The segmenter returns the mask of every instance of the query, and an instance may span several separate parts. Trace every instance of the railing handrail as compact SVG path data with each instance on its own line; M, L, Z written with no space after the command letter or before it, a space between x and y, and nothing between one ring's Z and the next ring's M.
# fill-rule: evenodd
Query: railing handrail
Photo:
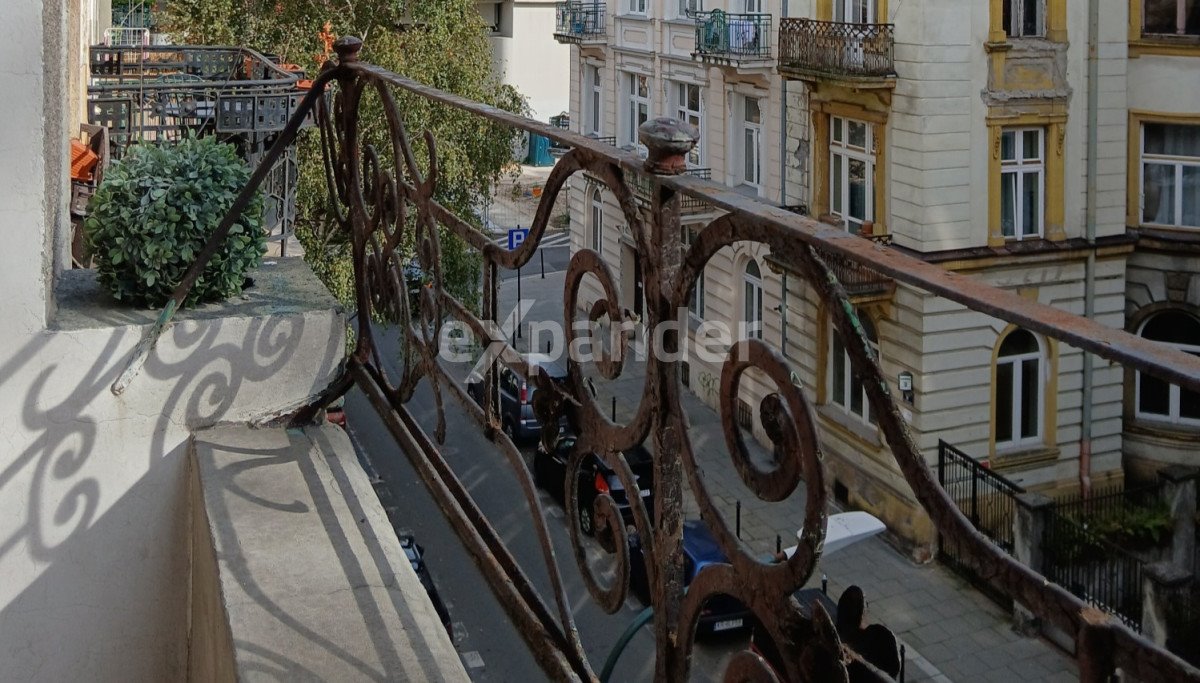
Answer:
M883 22L854 22L823 20L801 17L781 17L780 22L780 31L793 30L808 25L817 25L833 27L862 27L874 29L877 33L883 33L889 30L894 30L895 23Z
M1088 607L1083 601L1001 552L974 529L934 480L906 428L844 292L811 250L832 251L904 283L1188 388L1200 390L1200 359L989 285L753 199L710 181L683 174L652 176L655 186L709 203L730 214L705 227L680 261L669 263L676 289L665 293L656 279L647 279L656 303L685 300L699 269L713 253L736 240L754 240L785 257L798 257L815 273L809 280L819 298L830 300L829 314L862 378L863 387L899 469L939 531L956 539L969 563L989 567L995 582L1038 616L1076 636L1084 665L1099 677L1119 666L1134 676L1193 681L1200 672ZM413 177L413 186L401 185L401 200L417 204L421 213L481 251L485 259L485 318L495 320L494 279L499 268L516 269L533 259L550 217L550 204L572 173L586 168L599 174L633 216L628 190L620 182L621 175L648 169L638 156L583 136L429 87L357 59L360 41L343 39L335 45L340 59L323 71L184 278L113 388L118 394L129 382L274 162L318 104L324 153L358 140L332 139L333 125L323 104L325 87L334 79L353 87L362 79L378 89L388 86L574 147L550 176L528 241L510 253L432 198L432 182ZM364 388L471 552L528 641L553 651L535 651L546 670L562 676L592 677L555 569L550 572L563 624L556 623L539 595L405 405L413 389L392 389L379 376L371 351L372 300L361 258L355 262L360 332L349 366L350 376ZM698 474L681 425L686 425L667 385L677 380L677 362L655 367L652 402L644 402L628 432L654 433L654 446L674 455L654 458L659 531L642 535L650 573L664 572L652 581L655 596L683 614L697 615L706 592L695 583L682 595L680 541L684 468L695 489ZM804 536L794 556L755 588L788 591L812 572L823 538L824 478L815 445L803 445L800 455L809 495ZM520 355L438 284L435 304L501 349L500 362L536 382L551 417L582 399L532 371ZM338 219L355 229L354 240L372 239L362 205L359 147L336 158L325 157L331 192L351 203ZM686 673L695 621L656 619L656 674L666 679ZM482 427L495 429L496 372L488 372L492 398L484 414L437 362L426 358L421 366L433 379L438 398L439 439L444 438L440 392L450 393ZM747 351L753 362L783 374L776 381L784 400L801 402L788 410L795 421L810 415L803 398L762 341L741 341L731 352ZM524 461L508 439L495 436L498 449L512 463L532 511L543 550L555 567L541 508ZM701 574L723 590L739 592L734 568ZM757 606L775 619L793 606L787 599ZM661 258L679 258L678 235L660 242ZM354 127L358 110L341 108L338 121ZM567 278L606 272L602 267L581 271L574 261ZM638 528L649 533L644 510L634 495ZM668 203L665 220L653 221L654 238L671 222ZM711 530L726 543L731 537L729 528L719 523ZM577 559L583 560L577 526L570 526ZM347 390L350 380L343 379L320 398ZM573 510L576 493L568 486L566 509ZM424 339L415 324L405 339ZM618 471L636 489L626 466ZM762 572L756 561L740 570ZM594 430L596 418L589 413L585 425ZM572 392L584 391L573 375ZM400 303L411 324L405 296ZM318 404L299 414L311 417ZM408 155L407 140L397 141ZM571 320L570 300L564 310Z

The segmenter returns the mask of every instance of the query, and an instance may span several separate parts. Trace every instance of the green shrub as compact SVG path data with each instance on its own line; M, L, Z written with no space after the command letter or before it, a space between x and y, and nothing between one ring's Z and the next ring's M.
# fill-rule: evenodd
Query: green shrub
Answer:
M132 147L118 164L108 171L90 204L90 215L85 224L89 249L94 257L100 282L118 301L153 307L163 306L250 178L251 172L232 145L217 142L212 138L190 138L170 146L140 145ZM256 196L204 270L183 305L226 298L241 293L247 272L261 263L266 240L262 228L262 194Z

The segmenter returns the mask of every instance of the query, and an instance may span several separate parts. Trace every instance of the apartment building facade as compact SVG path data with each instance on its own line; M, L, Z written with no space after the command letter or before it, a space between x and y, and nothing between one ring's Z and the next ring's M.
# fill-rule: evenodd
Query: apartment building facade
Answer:
M1200 285L1195 276L1200 129L1198 6L1190 0L1098 0L1094 18L1087 3L1062 0L806 0L694 3L689 0L612 0L561 5L556 38L572 46L572 120L580 131L633 147L639 122L665 114L697 124L702 138L688 163L713 179L1035 300L1200 351ZM1137 377L1064 346L834 258L830 263L850 293L918 442L932 466L944 441L1028 488L1053 493L1119 482L1127 471L1145 477L1164 464L1188 461L1197 443L1200 398ZM693 344L706 321L738 323L781 347L817 410L830 478L838 496L885 519L895 533L925 548L933 535L890 457L826 311L795 270L759 246L724 250L709 262L688 314ZM640 290L630 237L610 193L593 180L580 177L571 192L573 247L599 250L620 278L622 305L638 315ZM691 389L714 406L720 366L689 356L685 374ZM756 406L772 387L748 381L739 397L743 424L765 441ZM685 238L715 216L697 201L684 209ZM580 21L578 7L604 18Z

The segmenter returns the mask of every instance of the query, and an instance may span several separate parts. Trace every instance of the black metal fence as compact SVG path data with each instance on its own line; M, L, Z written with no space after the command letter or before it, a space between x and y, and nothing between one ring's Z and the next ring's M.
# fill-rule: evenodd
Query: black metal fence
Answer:
M556 3L556 19L555 38L561 42L576 42L597 40L602 41L606 38L606 6L604 2L585 2L573 1Z
M941 486L978 531L1010 555L1014 552L1014 523L1017 507L1016 495L1024 492L1023 488L993 472L981 463L945 441L939 441L938 458L938 479ZM938 554L941 560L977 585L982 590L1002 604L1011 605L1011 598L999 591L978 576L973 567L963 561L959 546L951 539L939 535Z
M741 14L727 13L721 10L713 10L706 12L696 12L696 33L695 52L702 56L739 59L752 58L769 58L771 54L771 15L767 14L745 13Z
M1131 628L1140 633L1142 626L1143 590L1143 561L1125 549L1111 542L1056 510L1050 510L1047 515L1042 540L1043 565L1042 572L1049 580L1062 586L1081 599L1116 616Z

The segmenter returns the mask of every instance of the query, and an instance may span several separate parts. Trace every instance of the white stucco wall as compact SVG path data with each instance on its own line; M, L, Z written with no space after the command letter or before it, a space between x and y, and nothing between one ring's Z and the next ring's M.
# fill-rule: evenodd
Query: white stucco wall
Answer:
M286 315L265 315L291 296L277 290L274 303L238 300L245 314L232 319L221 313L175 326L122 398L108 390L153 313L89 306L87 295L54 309L51 283L66 232L67 12L59 3L26 0L0 3L0 22L8 31L0 88L11 96L0 99L0 114L7 132L0 137L0 231L7 238L0 252L0 429L0 681L91 681L180 680L185 662L189 549L186 539L186 438L193 427L287 409L327 381L342 353L341 317L325 294L324 304L297 305ZM270 275L259 284L265 294Z
M554 40L555 16L554 1L526 0L511 3L511 30L505 27L501 35L491 37L494 67L502 82L512 85L528 98L532 118L544 121L569 109L569 99L571 55L570 46L559 44Z

